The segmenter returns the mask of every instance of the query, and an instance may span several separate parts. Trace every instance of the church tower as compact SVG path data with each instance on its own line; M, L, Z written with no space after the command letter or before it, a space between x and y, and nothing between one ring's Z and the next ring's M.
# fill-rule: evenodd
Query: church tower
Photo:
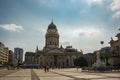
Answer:
M59 46L59 36L58 31L56 26L53 22L52 20L51 24L49 24L45 37L46 41L45 39L45 48L47 49L58 48Z

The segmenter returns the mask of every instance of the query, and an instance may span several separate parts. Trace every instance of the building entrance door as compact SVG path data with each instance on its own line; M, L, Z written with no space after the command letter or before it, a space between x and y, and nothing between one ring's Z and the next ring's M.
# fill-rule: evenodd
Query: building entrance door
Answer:
M57 66L57 57L59 56L55 55L54 56L54 66Z

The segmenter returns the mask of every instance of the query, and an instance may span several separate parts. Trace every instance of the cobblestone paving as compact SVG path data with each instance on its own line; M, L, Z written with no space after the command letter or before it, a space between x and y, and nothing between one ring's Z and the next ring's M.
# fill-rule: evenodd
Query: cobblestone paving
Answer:
M102 73L96 72L97 73L93 72L95 73L91 72L93 73L89 72L81 72L81 70L78 71L74 69L68 69L66 70L52 70L51 72L61 75L70 77L75 79L76 80L82 80L80 79L89 80L120 80L120 72L116 72L112 73L114 72L107 72L109 73L104 72L106 73Z
M38 69L33 69L32 71L34 74L34 76L31 75L31 69L21 69L17 71L15 70L8 71L6 70L2 71L4 70L0 70L0 80L39 80L37 79L42 80L120 80L120 72L106 72L102 73L96 72L81 72L81 70L78 70L78 71L74 68L70 68L68 69L50 69L50 71L48 72L44 72L44 70Z
M31 70L29 69L24 69L26 70L23 69L21 70L20 70L16 72L9 74L4 77L0 77L0 80L31 80Z
M4 69L0 69L0 77L3 77L7 75L18 71L19 70L10 70Z
M71 78L69 77L63 76L55 73L49 72L45 72L42 70L34 70L37 75L40 79L41 80L75 80Z

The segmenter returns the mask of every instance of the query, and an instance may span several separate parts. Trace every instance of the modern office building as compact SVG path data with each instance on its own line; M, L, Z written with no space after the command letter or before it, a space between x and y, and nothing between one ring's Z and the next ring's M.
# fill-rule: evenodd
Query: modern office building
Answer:
M0 44L0 66L3 64L5 51L4 52L4 47L5 47L3 43L1 41Z
M9 51L8 47L5 47L4 49L5 53L4 56L4 63L7 63L8 61L9 55Z
M23 63L23 49L21 48L14 48L14 53L15 57L18 61L19 63Z
M3 64L8 62L9 51L8 47L4 47L6 46L1 42L0 43L0 66L4 65Z

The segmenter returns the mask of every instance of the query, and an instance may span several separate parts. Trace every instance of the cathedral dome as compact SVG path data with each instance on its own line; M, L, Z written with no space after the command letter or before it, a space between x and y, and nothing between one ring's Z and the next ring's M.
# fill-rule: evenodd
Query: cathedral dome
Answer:
M56 29L56 26L52 21L50 25L49 23L48 29Z

